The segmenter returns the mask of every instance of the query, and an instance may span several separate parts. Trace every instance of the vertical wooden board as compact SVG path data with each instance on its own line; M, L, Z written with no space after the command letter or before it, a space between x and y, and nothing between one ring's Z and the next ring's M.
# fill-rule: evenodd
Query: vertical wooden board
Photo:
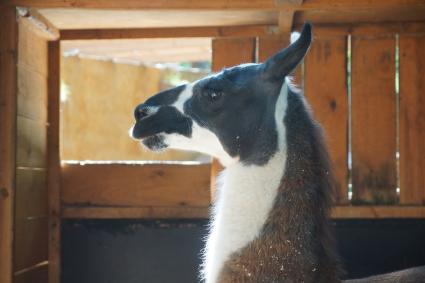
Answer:
M212 39L212 69L215 73L226 67L229 67L243 63L248 63L255 62L255 48L256 42L255 38L222 38L218 39ZM212 199L214 199L214 195L217 175L223 169L217 160L213 160L211 168L211 189Z
M268 36L263 36L258 38L258 61L263 62L271 56L286 47L290 44L290 34L280 34L282 35ZM302 87L303 85L302 69L303 61L291 74L293 83L298 86Z
M37 266L28 270L22 271L24 272L15 273L14 278L14 283L47 283L48 281L48 264L41 264Z
M352 169L353 203L369 203L392 204L397 202L396 188L397 184L396 149L396 117L395 74L395 36L383 37L376 36L364 38L355 36L352 37Z
M46 121L35 121L31 119L19 116L17 118L17 151L16 155L17 161L17 166L21 167L44 168L46 165L47 128Z
M17 168L16 178L15 210L15 220L38 217L46 217L48 213L47 197L46 172L44 169Z
M49 209L49 224L48 222L49 233L48 237L49 241L48 255L49 263L49 283L60 283L60 226L61 220L60 185L61 173L60 164L60 145L59 141L60 129L60 41L50 41L48 45L48 119L47 152L47 178Z
M31 70L23 65L18 65L18 78L17 111L18 115L34 120L41 121L47 121L47 77L40 73Z
M425 35L405 35L401 34L399 43L400 57L400 158L400 202L403 204L414 204L425 205L425 95Z
M0 282L5 283L12 283L13 261L13 224L15 168L16 120L16 66L17 36L16 11L15 7L6 7L0 4L0 16L2 20L0 27L0 130L0 154L1 158L0 167Z
M42 217L38 217L30 218L32 217L16 219L15 224L15 230L16 232L14 250L14 271L18 272L25 269L30 268L35 265L47 260L48 256L48 230L47 228L48 220L46 216Z
M347 160L348 152L348 109L346 57L347 37L342 35L331 37L321 37L315 38L311 49L305 60L305 70L304 75L305 95L312 108L315 117L320 123L324 129L325 135L334 169L336 184L336 203L341 204L348 202L348 164Z

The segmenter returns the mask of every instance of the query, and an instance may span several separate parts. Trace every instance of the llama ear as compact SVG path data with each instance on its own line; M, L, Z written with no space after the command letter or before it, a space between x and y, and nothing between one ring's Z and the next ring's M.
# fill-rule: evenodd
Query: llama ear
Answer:
M305 23L298 39L287 47L279 52L268 59L263 63L263 73L268 80L277 81L282 81L284 77L291 73L302 60L307 52L310 46L312 37L311 27L311 23Z

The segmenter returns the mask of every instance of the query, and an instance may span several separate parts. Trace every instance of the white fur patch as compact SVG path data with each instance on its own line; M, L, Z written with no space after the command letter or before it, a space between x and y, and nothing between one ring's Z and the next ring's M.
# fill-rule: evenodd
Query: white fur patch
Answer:
M212 222L205 250L202 274L206 283L216 283L223 265L233 253L241 249L256 238L260 233L273 205L285 167L286 159L286 148L285 129L283 121L287 106L287 81L282 87L276 106L275 117L277 127L279 151L263 166L246 166L238 162L229 166L222 172L217 185L218 189L217 200L213 209Z
M207 129L199 125L196 121L192 119L193 122L192 127L192 135L190 138L177 134L170 134L164 135L165 139L164 141L170 148L182 150L196 151L207 154L219 159L225 167L238 161L238 158L232 158L224 149L216 135ZM184 103L193 96L193 92L192 91L194 83L190 84L189 83L179 96L177 100L172 106L182 113L184 113Z

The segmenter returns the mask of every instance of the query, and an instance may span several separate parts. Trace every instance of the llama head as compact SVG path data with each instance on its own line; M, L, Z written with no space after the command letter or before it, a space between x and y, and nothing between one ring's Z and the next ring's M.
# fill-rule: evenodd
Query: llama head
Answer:
M141 141L148 149L156 151L168 148L197 151L211 155L217 158L225 165L239 161L245 164L252 164L263 165L278 150L277 132L275 118L275 109L284 105L276 105L285 77L291 73L304 57L311 43L311 28L310 24L305 24L298 39L288 47L282 50L261 64L245 64L225 69L219 73L204 78L192 83L180 86L158 93L136 107L134 114L136 122L131 131L131 136Z

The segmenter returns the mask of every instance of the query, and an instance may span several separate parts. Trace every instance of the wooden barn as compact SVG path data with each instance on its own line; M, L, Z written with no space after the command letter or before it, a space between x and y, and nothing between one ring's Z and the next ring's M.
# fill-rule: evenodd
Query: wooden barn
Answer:
M141 94L152 94L170 85L176 76L181 80L194 80L209 72L242 63L263 61L275 52L288 45L291 32L298 30L305 21L312 22L314 38L311 50L294 74L295 82L302 87L316 117L324 127L337 179L337 194L332 212L332 220L347 278L361 277L425 264L425 0L198 0L149 1L145 0L1 0L0 7L0 283L141 282L197 282L201 250L206 232L218 163L201 156L174 154L160 158L144 155L126 135L133 120L132 108L145 99ZM180 69L165 84L162 75L157 63L175 62ZM72 96L72 100L66 100L67 82L74 82ZM192 62L190 70L180 71L181 62ZM141 67L140 63L153 63L156 67ZM121 92L126 86L133 86L128 92ZM120 60L132 63L119 65Z

